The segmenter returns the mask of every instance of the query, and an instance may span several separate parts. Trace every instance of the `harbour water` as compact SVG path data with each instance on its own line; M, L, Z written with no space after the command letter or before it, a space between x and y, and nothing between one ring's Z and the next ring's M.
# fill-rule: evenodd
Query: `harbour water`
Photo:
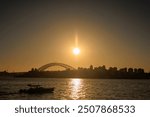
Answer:
M91 79L68 78L2 78L1 76L0 81L0 99L9 100L105 100L109 99L113 100L120 99L122 100L127 99L127 100L132 99L136 100L140 99L145 100L150 99L150 80L144 79L143 80L137 79ZM38 84L43 86L44 87L55 87L55 89L53 93L41 94L20 94L18 93L19 89L21 89L28 88L26 84Z

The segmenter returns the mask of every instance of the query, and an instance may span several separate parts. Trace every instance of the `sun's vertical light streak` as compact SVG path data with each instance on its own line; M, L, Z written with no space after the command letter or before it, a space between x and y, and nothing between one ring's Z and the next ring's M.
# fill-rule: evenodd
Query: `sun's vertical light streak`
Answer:
M77 49L78 45L78 33L76 31L75 38L75 46Z
M76 31L75 36L75 45L72 50L73 54L76 56L80 54L80 50L78 42L79 41L78 37L78 33ZM77 58L76 57L76 59L77 59Z

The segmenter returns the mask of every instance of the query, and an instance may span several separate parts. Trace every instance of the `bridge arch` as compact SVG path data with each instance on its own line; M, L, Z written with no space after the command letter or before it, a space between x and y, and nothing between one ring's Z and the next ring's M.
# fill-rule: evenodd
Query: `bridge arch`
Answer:
M48 68L51 67L56 66L60 66L66 69L73 70L75 70L75 68L69 65L62 63L50 63L46 64L42 66L37 70L42 71L43 71Z

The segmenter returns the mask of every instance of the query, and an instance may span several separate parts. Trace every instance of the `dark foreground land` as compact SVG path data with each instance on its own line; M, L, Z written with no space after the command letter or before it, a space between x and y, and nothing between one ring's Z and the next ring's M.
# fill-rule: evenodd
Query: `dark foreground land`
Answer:
M92 64L89 68L79 68L76 70L69 70L69 69L62 71L40 71L37 69L32 68L30 71L26 72L13 73L9 73L5 71L0 73L1 76L5 76L22 77L37 77L54 78L90 78L111 79L150 79L150 73L146 73L145 74L144 69L140 68L136 69L138 68L123 68L118 70L116 67L111 67L108 69L105 68L105 66L93 68Z

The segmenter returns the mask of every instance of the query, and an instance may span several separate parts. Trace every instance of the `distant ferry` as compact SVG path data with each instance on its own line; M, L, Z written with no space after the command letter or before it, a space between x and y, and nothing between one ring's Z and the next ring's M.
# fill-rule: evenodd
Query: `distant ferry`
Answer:
M45 88L40 86L42 85L38 85L28 84L27 86L31 87L28 89L21 89L20 88L19 93L34 94L40 94L49 93L53 93L54 89L54 87L50 88Z

